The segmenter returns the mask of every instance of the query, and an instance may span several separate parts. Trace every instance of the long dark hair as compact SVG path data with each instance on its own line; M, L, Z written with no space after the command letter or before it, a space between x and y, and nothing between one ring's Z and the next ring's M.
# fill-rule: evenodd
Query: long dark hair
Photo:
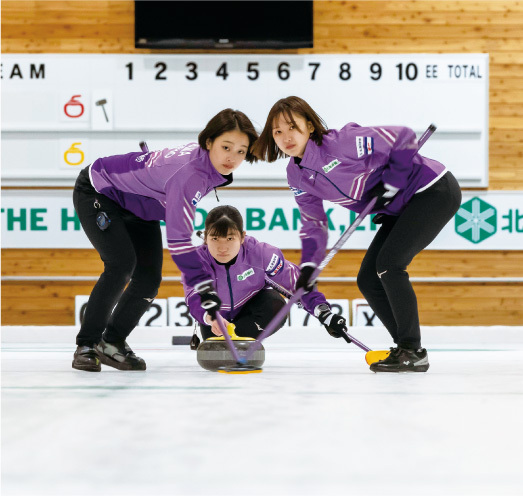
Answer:
M206 149L207 140L213 141L223 134L230 131L237 130L247 135L249 142L249 147L246 155L245 160L250 163L257 161L258 159L250 150L252 145L258 138L258 134L249 118L242 112L228 108L221 111L212 118L198 136L198 142L201 148Z
M269 113L263 130L251 149L251 152L260 159L269 162L273 162L279 158L289 156L278 148L274 139L272 131L275 120L282 114L287 122L291 122L301 132L294 119L292 113L304 118L306 121L310 121L314 129L309 138L318 145L322 144L323 135L328 134L328 129L326 124L323 120L310 106L306 101L296 96L289 96L278 101L274 104Z
M204 241L208 238L206 236L227 237L230 230L239 232L240 236L243 237L243 219L241 214L235 207L228 205L223 205L213 208L207 215L205 223Z

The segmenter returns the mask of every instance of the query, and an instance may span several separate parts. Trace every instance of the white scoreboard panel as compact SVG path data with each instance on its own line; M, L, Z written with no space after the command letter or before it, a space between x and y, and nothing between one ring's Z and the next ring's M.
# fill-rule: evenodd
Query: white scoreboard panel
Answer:
M147 140L150 149L160 149L195 140L212 115L229 106L244 111L260 131L271 106L279 99L291 95L303 97L322 116L330 128L339 128L351 121L364 125L406 125L421 134L432 121L438 125L438 131L425 145L423 153L444 163L454 172L462 186L483 187L488 185L488 54L243 55L223 54L201 55L7 54L2 56L2 180L5 185L72 185L78 171L98 157L138 150L138 141ZM281 160L274 164L243 165L235 174L237 186L285 186L285 160Z

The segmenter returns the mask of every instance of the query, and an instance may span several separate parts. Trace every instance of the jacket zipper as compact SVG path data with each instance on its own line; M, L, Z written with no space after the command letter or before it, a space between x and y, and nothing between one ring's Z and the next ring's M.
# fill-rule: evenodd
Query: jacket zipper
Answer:
M233 311L234 307L233 294L232 290L232 286L230 277L229 268L230 267L226 266L227 277L227 281L228 283L230 296L231 306L231 312Z
M319 175L325 179L341 193L345 197L354 201L360 201L362 200L358 200L349 196L342 191L330 180L324 175L317 171L303 166L297 166L299 167L313 172Z

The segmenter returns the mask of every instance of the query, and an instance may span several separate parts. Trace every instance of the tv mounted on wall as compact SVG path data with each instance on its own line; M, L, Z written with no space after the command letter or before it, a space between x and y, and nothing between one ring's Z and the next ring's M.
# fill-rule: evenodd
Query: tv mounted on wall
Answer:
M159 1L135 0L135 47L154 49L257 49L309 48L313 46L313 0L294 0L290 1L262 0L211 1L189 0Z

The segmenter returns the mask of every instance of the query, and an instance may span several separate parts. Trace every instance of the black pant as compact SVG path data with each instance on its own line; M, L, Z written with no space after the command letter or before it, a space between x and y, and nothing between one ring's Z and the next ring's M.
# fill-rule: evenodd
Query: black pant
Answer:
M163 253L160 226L158 221L145 221L119 205L107 197L96 192L90 182L86 168L80 174L76 182L73 194L73 203L83 229L104 263L104 270L92 291L87 305L80 331L76 339L77 345L92 345L99 342L105 329L104 337L109 343L123 340L130 334L157 294L161 279ZM108 230L102 231L96 223L96 216L101 211L105 212L111 220ZM96 201L100 204L99 208L94 207Z
M286 303L283 297L275 289L263 289L252 298L244 305L239 313L232 321L236 326L235 333L239 336L244 337L257 338L272 319ZM211 326L200 324L201 335L204 340L214 336L211 330ZM285 324L285 318L274 331L275 332L280 329Z
M459 209L461 201L461 190L454 176L449 171L427 190L417 194L412 198L404 211L398 217L386 216L383 224L374 238L363 260L357 279L358 287L375 313L390 333L395 343L403 348L416 349L421 347L420 329L417 300L406 269L414 257L433 241L439 233Z

